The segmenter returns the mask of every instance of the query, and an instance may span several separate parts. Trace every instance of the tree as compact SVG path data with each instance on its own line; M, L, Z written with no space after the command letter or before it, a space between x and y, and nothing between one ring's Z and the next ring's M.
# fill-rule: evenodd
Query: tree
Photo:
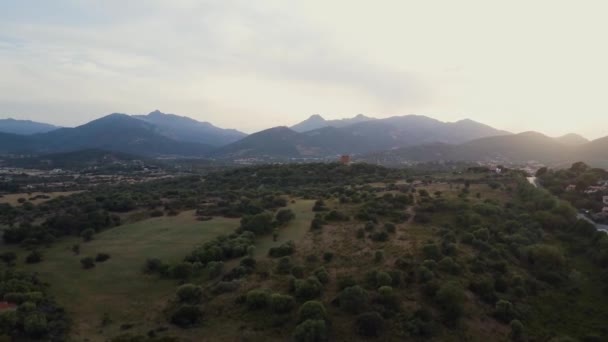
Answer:
M90 269L94 267L95 267L95 260L91 257L85 257L80 260L81 264L84 269Z
M495 314L496 318L503 322L509 322L513 319L514 313L514 311L512 303L508 301L504 300L500 300L496 303Z
M267 212L251 216L246 216L241 219L241 231L249 231L254 233L257 235L262 235L269 234L273 231L274 227L273 222L273 216L269 213L265 213Z
M384 326L384 320L380 314L376 312L369 312L358 315L355 322L357 334L368 337L378 337Z
M305 321L297 326L293 336L295 341L300 342L319 342L327 340L327 328L325 320L316 320L310 319Z
M86 229L81 232L81 236L85 242L88 242L92 240L96 230L89 228L87 229Z
M202 297L202 288L193 284L184 284L178 288L176 293L179 301L183 303L195 304L199 303Z
M303 300L309 300L318 297L321 293L323 286L319 280L315 277L310 277L302 281L299 279L295 281L295 295L298 299Z
M295 213L290 209L280 209L276 215L276 220L279 225L285 225L289 222L295 219Z

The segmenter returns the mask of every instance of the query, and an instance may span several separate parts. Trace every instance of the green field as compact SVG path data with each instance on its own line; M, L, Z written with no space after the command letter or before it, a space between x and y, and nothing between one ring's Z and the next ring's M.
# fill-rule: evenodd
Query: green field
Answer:
M79 341L85 338L91 341L103 341L108 337L120 333L120 326L125 323L135 325L129 332L146 333L149 329L168 324L161 313L168 298L173 295L177 284L171 280L161 280L156 276L146 276L141 271L146 258L155 257L170 262L179 261L197 245L221 234L233 232L239 221L235 219L216 218L210 221L202 222L196 220L192 211L183 213L176 217L164 217L150 219L136 223L113 228L96 235L93 241L86 243L74 238L62 240L48 249L43 250L44 259L42 263L33 265L25 265L24 270L38 272L43 280L50 283L52 292L60 303L68 310L73 321L72 334L73 339ZM94 256L100 252L111 254L111 259L90 270L82 270L79 259L86 256ZM102 328L100 323L105 312L114 323ZM77 257L71 250L71 246L76 243L81 243L81 253Z
M186 331L170 326L162 314L168 300L173 296L178 284L173 280L160 279L156 276L145 275L141 270L147 258L159 258L166 262L177 262L198 245L223 234L231 233L239 226L239 219L215 218L210 221L197 221L192 210L173 217L153 218L107 230L97 235L91 242L85 243L77 238L67 238L42 251L44 258L43 263L31 265L23 264L23 270L39 273L41 279L49 283L52 292L61 305L67 309L73 321L71 336L74 341L104 341L108 338L123 333L146 334L149 330L164 326L170 329L168 334L180 336L195 341L196 329ZM275 243L271 236L261 237L256 243L256 253L261 257L266 256L270 248L289 240L299 241L308 231L314 214L311 209L315 201L301 200L288 206L296 213L296 219L280 231L279 238ZM90 270L81 269L80 259L86 256L94 257L98 252L111 254L112 258ZM80 255L74 255L70 248L79 242L81 250ZM22 249L8 247L18 252L21 263L26 254ZM102 319L105 313L113 322L102 327ZM122 324L133 325L128 329L121 329Z

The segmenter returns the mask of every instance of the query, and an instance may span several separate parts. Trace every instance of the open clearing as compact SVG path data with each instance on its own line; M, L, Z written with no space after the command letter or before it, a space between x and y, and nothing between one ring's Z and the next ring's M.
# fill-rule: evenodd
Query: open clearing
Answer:
M0 204L4 204L7 203L14 206L19 205L19 199L23 198L23 199L28 200L33 204L37 205L58 197L63 196L69 196L83 191L66 191L64 192L39 192L27 193L7 194L0 196ZM38 196L47 196L50 198L35 198Z
M193 210L174 217L155 218L107 230L95 236L94 240L88 243L83 243L78 239L67 239L55 244L51 248L43 250L44 259L42 263L24 266L25 270L38 272L43 280L50 283L52 292L60 303L68 310L73 321L72 338L79 342L86 336L89 341L104 341L109 337L119 334L122 324L133 324L133 328L125 332L146 334L149 329L161 326L169 326L162 315L162 311L169 297L173 296L177 283L173 280L162 280L155 276L144 275L141 270L146 259L154 256L168 262L175 262L180 260L197 245L222 234L233 232L240 222L235 219L215 218L211 221L201 222L196 220ZM111 259L90 270L81 269L80 258L87 256L94 256L101 252L111 254ZM101 327L103 313L107 313L113 322L105 327ZM81 252L78 257L72 253L71 246L76 243L80 243ZM23 262L24 255L22 251L19 260Z

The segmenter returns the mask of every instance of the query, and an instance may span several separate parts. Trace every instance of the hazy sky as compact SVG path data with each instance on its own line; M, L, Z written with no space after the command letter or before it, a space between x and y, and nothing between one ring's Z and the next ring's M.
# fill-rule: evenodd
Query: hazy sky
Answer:
M447 122L467 117L511 132L537 130L554 136L573 131L593 138L608 135L608 2L587 0L434 1L278 0L139 0L1 0L0 5L0 117L24 118L71 126L114 112L137 114L158 109L250 132L276 125L291 125L317 112L327 118L342 118L360 113L377 117L421 113Z

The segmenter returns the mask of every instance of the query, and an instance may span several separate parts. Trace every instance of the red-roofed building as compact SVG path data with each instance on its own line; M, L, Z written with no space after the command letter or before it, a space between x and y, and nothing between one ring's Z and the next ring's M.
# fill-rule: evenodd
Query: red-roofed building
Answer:
M342 163L344 165L349 165L351 163L351 159L350 155L342 155L340 158L340 163Z

